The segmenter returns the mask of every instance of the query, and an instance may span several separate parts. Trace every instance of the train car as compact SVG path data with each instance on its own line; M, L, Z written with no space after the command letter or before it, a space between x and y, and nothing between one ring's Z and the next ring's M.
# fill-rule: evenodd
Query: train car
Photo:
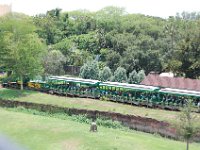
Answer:
M10 82L5 82L1 85L3 85L3 87L8 88L20 89L21 83L20 81L8 81ZM23 83L24 86L26 86L26 83Z
M156 98L157 92L159 89L158 87L148 86L136 84L132 84L113 82L102 82L104 83L100 83L99 85L101 96L103 96L113 101L117 101L118 102L134 104L136 105L151 106L153 105L152 101L156 101Z
M200 91L195 91L179 89L165 88L161 88L153 86L149 86L137 84L131 84L115 82L102 82L98 80L85 79L61 76L50 76L47 81L41 81L37 80L33 81L29 81L27 85L28 89L40 91L64 96L79 97L86 97L90 98L99 99L99 98L117 102L126 103L130 104L151 107L158 107L163 109L178 110L185 105L188 99L192 99L195 108L200 101ZM9 82L2 85L5 87L20 88L20 82Z
M173 109L179 109L179 107L183 107L187 102L190 98L192 100L194 108L195 106L196 108L199 101L200 103L200 91L195 91L180 89L167 88L163 88L159 90L160 100L164 103L164 107L166 108Z
M33 90L35 90L43 92L48 92L49 90L49 84L47 82L39 80L32 80L28 82L27 85L28 89Z
M48 83L50 88L50 92L53 93L57 94L70 96L85 97L95 98L99 98L100 95L99 90L99 85L100 81L96 80L84 79L80 78L76 78L61 76L53 76L48 79Z

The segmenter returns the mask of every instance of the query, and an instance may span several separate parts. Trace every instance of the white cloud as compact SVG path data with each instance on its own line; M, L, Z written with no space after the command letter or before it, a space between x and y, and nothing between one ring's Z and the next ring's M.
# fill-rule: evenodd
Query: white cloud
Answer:
M48 10L53 9L57 7L63 9L63 11L68 11L80 9L87 9L91 11L95 11L107 6L112 6L110 5L121 7L125 7L128 12L131 13L140 13L148 15L158 16L163 17L167 17L171 15L175 15L177 13L175 12L190 11L188 12L196 11L200 11L199 7L200 5L200 0L0 0L0 4L4 3L8 3L6 4L12 3L12 5L13 11L27 13L25 14L34 15L40 13L44 13Z

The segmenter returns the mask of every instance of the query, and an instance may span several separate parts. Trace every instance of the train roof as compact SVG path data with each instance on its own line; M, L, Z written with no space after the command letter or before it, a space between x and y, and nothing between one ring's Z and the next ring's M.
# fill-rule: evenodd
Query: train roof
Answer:
M47 83L45 81L39 80L31 80L28 82L39 83Z
M104 82L99 84L101 85L99 86L105 86L116 87L130 89L140 90L147 91L154 91L160 89L158 87L150 86L143 85L137 84L129 84L125 83L113 82Z
M78 83L89 84L94 85L100 83L100 81L98 80L87 79L77 78L70 77L60 76L53 76L49 77L49 80L55 80L62 81L73 82Z
M165 88L161 89L160 90L161 93L165 93L177 95L187 96L191 96L200 97L200 91L185 90L179 89Z

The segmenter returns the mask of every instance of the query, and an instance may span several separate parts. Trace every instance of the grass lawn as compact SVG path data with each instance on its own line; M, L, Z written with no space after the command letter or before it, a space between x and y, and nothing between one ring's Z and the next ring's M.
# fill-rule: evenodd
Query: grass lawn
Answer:
M12 140L16 141L28 149L33 150L181 150L185 149L186 144L182 142L170 140L149 134L133 131L129 130L125 131L118 129L112 129L104 127L99 127L97 133L93 133L89 132L90 125L66 119L64 120L57 118L35 115L30 114L22 112L17 112L10 110L0 108L0 129L1 133L8 135ZM189 146L191 150L199 150L200 144L198 143L193 143Z
M0 98L4 98L5 99L22 101L38 103L50 104L65 107L76 108L89 109L94 110L109 111L121 113L125 114L129 114L147 117L153 118L158 120L165 121L172 123L176 122L177 118L177 117L180 112L162 110L158 109L152 109L143 107L139 107L123 104L106 101L95 100L93 99L79 98L75 98L63 97L52 95L47 94L33 91L29 91L25 90L21 92L20 90L2 89L0 89ZM198 114L199 119L200 121L200 114Z

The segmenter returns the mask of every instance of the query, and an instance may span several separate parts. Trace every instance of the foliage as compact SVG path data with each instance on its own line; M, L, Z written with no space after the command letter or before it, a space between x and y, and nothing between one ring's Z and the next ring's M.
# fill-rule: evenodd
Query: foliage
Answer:
M120 67L119 66L115 72L114 71L113 81L116 82L126 82L127 80L126 70L124 68Z
M75 49L76 49L75 44L71 39L66 38L64 39L63 39L59 42L53 45L52 48L58 50L60 50L61 51L63 55L65 55L66 58L68 55L68 58Z
M117 121L113 121L108 119L100 118L100 117L96 119L96 121L97 125L102 126L109 128L120 129L125 129L125 128L121 123Z
M45 55L43 60L44 74L47 75L60 75L64 74L64 68L63 68L66 61L66 58L60 51L56 50L50 50L46 55L46 57Z
M96 54L100 53L98 52L99 50L97 42L96 33L94 32L89 32L88 34L84 34L73 36L70 37L71 40L75 43L76 43L76 47L81 50L86 50L91 53Z
M9 76L4 76L6 77L2 78L2 82L5 83L10 82L14 82L18 81L18 77L14 74L13 74Z
M198 126L197 127L195 123L197 120L197 116L194 116L194 114L192 114L192 108L193 108L192 104L192 100L188 100L179 117L179 121L180 121L178 125L177 129L181 136L185 139L187 143L187 148L185 149L189 150L189 144L194 136L199 134L200 132L200 128Z
M47 45L56 43L60 41L64 36L65 38L65 32L63 31L66 27L67 21L67 16L64 16L64 18L61 17L61 10L59 9L54 9L52 10L46 12L48 13L44 14L36 15L33 19L35 25L38 27L36 32L37 32L39 36L46 40Z
M83 66L85 62L86 64L87 62L88 61L92 61L93 59L91 55L92 54L87 51L83 50L82 51L78 49L77 49L73 51L69 57L69 64L72 65L79 66Z
M112 52L108 53L107 57L106 58L107 62L107 66L114 71L115 70L119 67L120 63L121 56L120 55L120 54L114 51L115 52Z
M139 83L139 77L136 71L137 70L134 70L129 74L128 83L132 84Z
M100 71L100 75L98 76L100 76L100 80L103 81L110 81L112 77L112 73L109 67L104 67L102 71Z
M42 69L41 60L43 55L44 49L43 43L42 43L37 34L33 33L35 28L34 26L29 19L21 18L17 18L13 16L8 16L4 18L2 18L2 21L0 25L3 33L3 42L4 42L2 51L5 52L2 57L3 62L4 66L18 76L19 80L23 83L23 79L27 77L32 78L36 75L40 73L41 73ZM21 89L23 89L23 84L21 84Z
M13 13L13 16L17 19L6 22L4 17L0 24L1 29L0 40L0 67L4 66L3 61L9 52L8 52L5 47L7 41L12 36L4 31L13 31L12 25L15 25L15 38L17 38L28 33L32 33L40 38L41 41L54 49L61 51L67 59L66 65L83 66L83 64L96 58L96 60L102 62L114 72L119 66L125 68L128 76L133 70L137 71L142 70L147 74L152 71L159 72L173 71L178 76L182 76L192 78L198 78L200 75L200 49L199 51L200 20L199 13L195 12L190 13L186 12L172 16L166 19L138 14L128 14L123 8L111 7L107 7L95 12L90 12L86 10L82 10L67 12L63 12L58 8L47 11L45 14L40 14L33 17L29 17ZM19 20L24 23L18 24Z
M145 76L144 70L140 70L137 75L138 77L138 83L139 83L144 80Z
M88 62L83 65L80 70L80 77L84 78L85 79L99 79L99 71L98 62L96 61L90 61L92 62Z
M47 41L47 45L53 44L53 48L61 51L65 56L70 58L67 64L74 65L78 65L82 66L88 58L100 56L100 61L103 61L113 72L120 66L124 67L129 75L135 68L136 71L143 70L147 74L152 71L158 72L173 71L176 75L193 78L197 78L200 76L199 45L199 34L200 30L199 25L199 13L194 12L190 13L184 12L173 17L173 16L166 19L138 14L128 14L123 8L111 7L107 7L95 12L90 12L86 10L82 10L62 13L60 9L54 9L49 11L45 14L38 15L34 18L34 22L37 27L37 32L40 37ZM80 57L83 53L88 55Z

